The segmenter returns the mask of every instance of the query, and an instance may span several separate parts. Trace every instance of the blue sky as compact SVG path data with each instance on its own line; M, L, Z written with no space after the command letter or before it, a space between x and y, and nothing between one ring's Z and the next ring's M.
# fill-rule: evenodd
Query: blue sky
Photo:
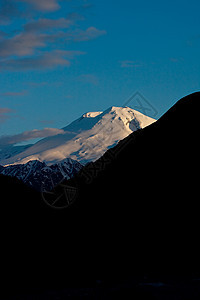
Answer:
M180 98L192 92L200 90L200 0L182 1L176 0L161 1L101 0L0 0L0 137L9 135L14 136L20 133L21 141L27 141L31 138L54 134L53 128L62 128L85 112L104 110L110 106L122 106L131 95L138 91L143 95L148 102L157 112L156 119L166 111ZM133 100L130 105L133 109L135 104Z

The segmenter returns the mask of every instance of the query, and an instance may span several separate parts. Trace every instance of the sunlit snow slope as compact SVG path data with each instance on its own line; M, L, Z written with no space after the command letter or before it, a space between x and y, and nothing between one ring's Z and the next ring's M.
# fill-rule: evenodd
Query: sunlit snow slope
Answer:
M89 112L84 114L79 118L67 126L63 128L64 133L42 139L38 142L24 151L12 157L0 161L0 165L19 164L24 164L31 160L39 160L44 162L49 165L59 162L67 158L70 158L78 161L84 164L90 161L93 161L97 159L108 149L117 144L117 142L124 138L134 131L147 126L154 122L155 120L143 114L128 107L111 107L103 112Z

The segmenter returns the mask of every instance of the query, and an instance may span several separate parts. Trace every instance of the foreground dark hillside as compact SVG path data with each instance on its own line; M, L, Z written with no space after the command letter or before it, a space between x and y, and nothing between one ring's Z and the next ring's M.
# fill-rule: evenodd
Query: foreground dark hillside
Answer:
M117 145L114 149L110 149L104 156L94 163L89 165L73 180L65 184L78 186L78 196L73 206L80 210L85 217L84 224L89 232L94 229L93 244L98 254L101 253L100 257L95 261L96 267L106 272L121 273L125 270L131 273L143 270L155 272L177 272L182 273L190 271L199 270L199 250L197 237L199 229L198 190L198 180L197 167L199 160L199 145L198 141L199 131L199 113L200 93L195 93L180 100L164 115L155 123L142 130L132 134ZM58 187L57 193L61 192Z
M87 166L72 180L64 182L62 186L58 186L53 193L45 195L45 199L54 206L66 206L67 201L74 200L69 207L61 209L54 209L46 204L40 194L26 187L14 179L0 176L1 193L1 206L2 266L1 271L4 276L5 286L9 283L24 286L46 286L56 284L66 285L72 282L83 283L89 279L91 283L98 278L125 278L148 274L152 276L165 276L172 274L179 276L189 276L200 273L199 244L198 238L200 225L199 217L198 200L199 126L198 117L199 113L200 93L195 93L180 100L159 120L146 128L132 134L117 145L96 162ZM69 186L73 187L72 192Z

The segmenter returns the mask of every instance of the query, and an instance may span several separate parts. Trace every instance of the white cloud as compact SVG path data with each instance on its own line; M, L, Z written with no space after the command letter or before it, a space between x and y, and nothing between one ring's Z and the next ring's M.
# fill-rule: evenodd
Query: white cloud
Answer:
M84 20L84 16L75 11L57 19L40 17L42 14L38 11L44 12L53 11L60 8L59 1L57 0L14 0L15 5L6 5L6 1L11 4L13 0L3 0L4 2L3 8L9 18L10 16L16 12L16 15L21 9L19 2L28 3L27 7L24 11L28 13L31 9L30 5L34 6L38 12L34 11L33 15L35 19L20 14L20 16L25 22L20 31L11 31L8 35L0 30L0 70L12 71L44 69L53 68L59 66L69 66L74 58L85 53L78 51L55 50L55 46L64 50L69 43L87 41L95 39L106 34L106 30L101 30L92 26L84 30L77 25L77 21ZM83 8L88 8L88 4L84 2ZM68 0L60 0L60 4L65 1L70 1Z
M29 70L50 69L58 66L62 66L65 67L70 66L72 58L73 60L75 56L86 54L84 52L78 51L69 51L59 50L55 50L51 52L45 52L39 55L31 57L26 57L18 59L9 59L2 61L0 61L0 69L5 70L15 71L19 70L24 71Z
M45 30L53 28L53 29L58 28L67 28L72 25L73 25L74 22L75 21L70 18L69 19L65 18L53 19L41 18L39 19L25 24L24 28L26 32L33 32Z
M19 134L7 136L4 136L0 137L0 146L3 147L16 144L21 142L26 141L37 138L42 138L56 135L65 133L63 132L65 131L61 129L51 128L45 128L41 130L35 129L30 131L26 131ZM0 116L1 114L1 108L0 110Z
M142 65L142 64L135 61L129 60L123 60L125 61L120 61L121 67L124 68L135 68L143 66Z
M71 33L69 33L68 38L76 42L87 41L98 38L99 37L106 34L107 32L104 30L100 30L94 27L90 27L85 30L77 30Z
M12 97L23 96L27 94L27 91L25 90L18 92L11 91L3 93L0 94L2 96L8 97Z
M10 115L9 115L12 111L13 113L13 110L9 108L6 107L2 108L0 106L0 123L2 123L6 121L6 120L10 118Z
M43 12L52 12L58 10L60 7L60 5L59 5L57 0L21 0L19 1L24 2L30 4L37 10Z
M9 39L6 39L0 42L0 56L4 57L15 56L24 56L34 54L35 49L38 48L46 46L44 40L45 36L41 35L37 35L33 33L21 32L23 33L18 34L13 37Z

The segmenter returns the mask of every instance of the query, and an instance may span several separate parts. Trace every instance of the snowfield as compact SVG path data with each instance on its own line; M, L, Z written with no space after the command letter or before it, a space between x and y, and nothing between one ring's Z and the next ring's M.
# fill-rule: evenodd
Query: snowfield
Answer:
M68 158L75 160L83 164L92 161L94 161L104 154L106 150L116 145L121 140L133 132L137 130L145 127L156 121L156 120L145 115L128 107L116 107L112 106L103 112L89 112L84 114L79 118L67 126L63 128L64 132L60 134L42 139L36 143L17 154L0 160L0 165L7 166L13 164L25 164L32 160L38 160L48 165L51 165L62 161Z

